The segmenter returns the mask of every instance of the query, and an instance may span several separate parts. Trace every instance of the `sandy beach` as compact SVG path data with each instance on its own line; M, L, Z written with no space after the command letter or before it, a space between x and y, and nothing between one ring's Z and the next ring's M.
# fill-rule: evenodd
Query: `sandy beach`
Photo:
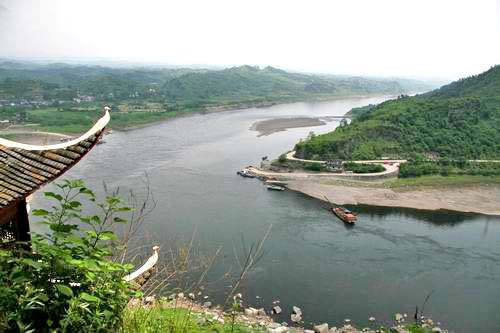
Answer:
M271 134L293 128L308 127L320 126L324 125L329 122L339 118L335 117L295 117L293 118L278 118L255 122L250 128L251 130L259 132L258 137L263 136L271 135Z
M341 205L352 204L361 204L377 206L398 207L431 210L448 210L500 216L500 186L484 184L478 185L450 186L409 189L392 189L384 186L385 178L364 181L337 177L319 173L314 174L302 172L296 172L288 173L267 171L252 167L250 171L255 174L264 177L274 179L291 190L296 191L321 200Z
M418 209L435 210L443 209L457 211L479 213L489 215L496 215L500 216L500 187L483 185L460 187L446 188L436 188L422 189L407 191L395 191L391 189L359 186L361 187L339 185L323 184L305 180L291 180L287 182L287 187L290 189L324 201L328 200L340 205L349 204L362 204L378 206L401 207Z

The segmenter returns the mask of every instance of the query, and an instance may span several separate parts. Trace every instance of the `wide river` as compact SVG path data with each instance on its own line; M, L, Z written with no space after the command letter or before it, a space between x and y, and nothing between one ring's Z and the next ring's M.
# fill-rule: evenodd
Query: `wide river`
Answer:
M302 308L306 324L324 322L339 326L346 317L361 325L369 325L368 317L375 316L378 324L389 325L395 312L408 313L408 319L412 317L416 305L421 306L426 296L432 292L424 311L447 328L457 332L500 332L500 218L475 215L374 207L354 207L360 214L359 223L353 228L347 228L323 208L326 204L297 193L267 191L260 181L238 177L234 172L247 165L259 165L262 156L274 158L291 149L300 138L305 138L311 130L321 134L338 126L337 120L322 126L291 129L261 137L249 128L256 122L275 118L340 116L354 107L384 101L385 97L373 98L351 98L319 103L296 103L263 108L231 111L186 117L127 132L116 132L105 137L106 143L98 146L65 176L72 178L84 178L89 186L100 189L104 180L110 188L121 187L122 193L129 189L141 190L146 172L158 206L148 218L145 233L155 243L163 244L175 239L188 239L196 229L196 247L210 254L221 245L223 251L209 278L216 279L223 270L236 269L235 253L241 253L242 237L248 245L262 237L271 224L272 230L264 246L265 254L250 273L242 291L247 304L270 309L274 300L279 300L284 311L279 321L289 321L290 308L295 304ZM212 301L222 301L231 281L221 280L208 289ZM34 208L42 202L38 194L33 203Z

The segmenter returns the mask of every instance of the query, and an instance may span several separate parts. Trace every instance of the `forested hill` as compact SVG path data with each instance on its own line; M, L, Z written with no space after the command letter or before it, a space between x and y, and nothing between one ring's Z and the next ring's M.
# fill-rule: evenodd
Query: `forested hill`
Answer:
M44 98L46 100L71 100L80 96L92 96L95 100L104 102L145 101L161 103L168 107L209 105L214 103L219 104L258 101L281 101L347 95L382 94L398 94L413 90L431 89L431 87L419 81L410 81L403 79L384 79L353 77L338 77L292 73L271 67L261 68L249 66L242 66L219 70L188 68L116 68L60 64L42 65L0 61L0 100L23 99L28 100Z
M213 103L222 103L240 100L265 100L288 99L294 100L312 97L377 94L397 94L414 89L422 89L425 85L415 80L412 85L408 86L408 80L397 80L375 79L356 77L338 77L292 73L271 67L261 68L250 66L240 66L217 71L210 71L202 73L190 73L174 78L168 82L162 87L167 99L182 103L190 102Z
M371 159L385 157L411 157L419 155L425 158L478 159L500 159L500 67L498 65L479 75L460 80L428 93L412 97L405 96L357 111L358 116L350 124L338 128L332 132L314 137L304 142L299 142L296 146L296 156L309 159Z

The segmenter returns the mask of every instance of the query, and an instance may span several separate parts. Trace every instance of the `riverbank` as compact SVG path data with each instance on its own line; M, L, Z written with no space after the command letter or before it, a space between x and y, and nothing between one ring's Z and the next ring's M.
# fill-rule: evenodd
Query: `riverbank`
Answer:
M500 216L500 184L496 178L483 177L476 182L465 183L466 180L474 181L477 177L467 177L463 179L463 184L455 184L446 177L430 177L437 186L427 185L426 178L416 179L413 184L405 179L380 179L373 181L358 181L354 179L340 179L333 174L328 175L319 173L294 172L290 173L281 172L270 172L256 168L251 168L251 172L259 176L278 180L284 183L288 189L313 197L320 200L332 202L341 205L364 205L434 210L447 210ZM491 179L491 183L486 183L487 179ZM441 182L435 178L443 178Z
M220 104L209 104L198 107L188 108L177 110L157 112L121 112L114 110L108 127L114 130L126 131L143 128L177 118L194 115L215 113L227 111L242 110L254 108L264 108L278 105L291 104L301 102L323 102L339 100L348 98L355 99L360 99L372 97L383 97L392 98L396 96L392 95L367 94L365 95L324 95L304 97L294 97L270 100L266 101L245 101ZM92 123L92 119L97 119L101 112L100 110L75 112L71 111L63 112L59 111L55 108L45 108L47 109L27 110L26 112L31 113L37 120L34 124L16 125L16 129L28 129L31 131L40 131L73 135L81 134L91 127Z
M303 180L304 181L296 180L287 182L287 187L291 190L299 192L324 201L329 201L341 205L356 205L360 204L378 206L408 208L428 210L447 210L498 216L500 216L500 207L497 203L500 202L500 185L494 185L491 186L481 185L462 187L444 188L434 188L403 191L398 191L388 188L382 188L362 186L348 186L332 184L324 184Z
M234 332L303 333L360 333L364 332L371 333L386 333L390 332L405 333L416 333L449 332L440 328L439 324L428 318L421 318L419 325L409 324L410 319L407 314L396 313L393 317L395 322L389 324L390 328L386 328L373 317L369 318L370 326L359 328L349 319L345 319L343 324L334 326L327 323L315 324L309 329L304 327L301 308L293 306L290 322L276 322L273 317L282 312L280 305L276 305L271 309L267 311L263 308L258 309L250 307L246 308L239 306L230 312L226 312L219 306L212 306L211 302L198 303L191 298L185 297L182 292L172 297L156 299L153 295L142 299L132 299L125 313L123 332L173 331L200 332ZM295 324L294 319L300 319Z

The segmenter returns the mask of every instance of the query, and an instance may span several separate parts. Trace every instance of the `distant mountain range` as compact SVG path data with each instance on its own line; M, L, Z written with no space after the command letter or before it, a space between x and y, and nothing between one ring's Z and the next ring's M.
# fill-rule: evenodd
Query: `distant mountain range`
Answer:
M250 66L242 66L219 70L194 68L117 68L94 66L71 65L60 63L42 65L24 62L2 61L0 65L0 97L27 97L38 94L49 97L54 94L51 89L66 90L65 96L94 95L97 101L112 102L116 101L146 99L169 104L192 106L258 101L270 101L295 100L346 95L384 94L399 94L411 91L426 91L432 89L431 85L419 81L403 79L381 79L357 77L347 77L292 73L271 67L261 68Z

